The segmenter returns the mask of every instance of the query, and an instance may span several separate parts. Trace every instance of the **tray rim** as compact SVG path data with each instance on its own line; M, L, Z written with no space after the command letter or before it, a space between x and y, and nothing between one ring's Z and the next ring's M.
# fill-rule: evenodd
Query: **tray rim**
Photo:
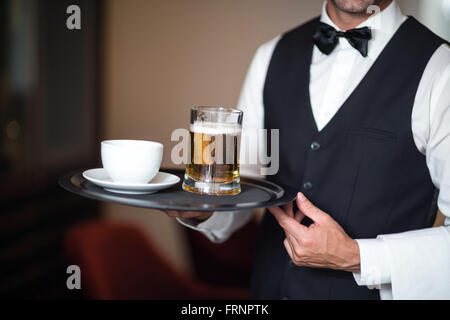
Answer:
M198 206L192 205L187 206L179 205L170 206L166 204L160 205L156 202L150 202L144 199L137 199L129 198L131 195L125 195L128 197L120 198L120 194L116 193L106 194L100 194L82 188L81 184L84 183L94 184L83 177L82 173L90 168L78 169L62 175L58 179L58 184L67 191L83 197L104 202L110 202L128 206L159 210L199 211L213 211L215 212L248 210L283 205L294 200L298 192L291 187L274 183L265 179L241 175L241 182L247 185L257 185L259 189L264 189L269 193L276 194L276 197L264 202L248 202L240 204L223 204L218 206L213 204L199 204ZM173 168L161 168L160 171L178 175L184 174L184 170ZM77 185L71 179L78 179L83 180ZM273 191L270 187L274 188L278 191ZM173 187L183 182L182 180Z

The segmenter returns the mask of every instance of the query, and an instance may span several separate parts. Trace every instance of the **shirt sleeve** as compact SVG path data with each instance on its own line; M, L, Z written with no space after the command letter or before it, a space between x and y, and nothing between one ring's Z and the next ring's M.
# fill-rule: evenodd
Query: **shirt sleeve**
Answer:
M262 177L258 157L253 157L252 153L266 152L262 147L262 139L257 139L256 144L251 139L256 135L245 134L246 131L258 132L258 130L263 128L264 111L263 104L263 88L268 67L273 51L280 37L276 37L258 48L253 58L243 84L238 104L238 108L244 112L242 129L243 127L243 132L241 141L240 166L240 171L241 175ZM214 212L212 216L204 222L200 223L193 219L188 219L176 218L183 225L203 233L207 238L214 242L218 243L226 241L234 232L244 225L251 219L252 215L250 211L230 211L226 212ZM258 145L256 150L251 147ZM257 161L250 161L255 158Z
M358 285L365 285L371 288L379 288L381 299L450 299L450 143L450 48L445 43L437 50L428 63L418 88L413 109L412 120L412 126L415 143L419 151L425 154L428 168L434 185L439 189L438 206L441 212L447 217L444 226L388 235L380 235L375 239L363 239L357 240L360 248L361 272L353 274Z
M231 236L233 232L237 230L248 222L252 217L251 211L230 211L226 212L214 212L210 218L203 222L199 223L192 219L188 219L176 218L183 225L187 227L198 231L202 233L211 241L215 243L221 243L227 240Z

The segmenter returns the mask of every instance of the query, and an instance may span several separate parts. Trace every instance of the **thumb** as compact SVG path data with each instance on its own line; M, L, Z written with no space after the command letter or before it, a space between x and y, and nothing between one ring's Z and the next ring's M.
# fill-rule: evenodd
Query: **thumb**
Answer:
M321 222L327 215L327 214L318 208L309 201L303 194L304 193L299 192L296 199L296 202L299 209L304 215L308 217L315 222Z

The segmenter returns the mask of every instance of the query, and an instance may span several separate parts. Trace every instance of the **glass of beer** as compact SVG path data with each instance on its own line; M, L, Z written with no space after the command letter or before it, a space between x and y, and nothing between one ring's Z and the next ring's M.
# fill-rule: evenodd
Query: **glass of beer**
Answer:
M187 191L200 194L215 195L234 195L240 193L239 157L243 112L236 109L216 107L193 107L190 112L190 163L187 164L182 188Z

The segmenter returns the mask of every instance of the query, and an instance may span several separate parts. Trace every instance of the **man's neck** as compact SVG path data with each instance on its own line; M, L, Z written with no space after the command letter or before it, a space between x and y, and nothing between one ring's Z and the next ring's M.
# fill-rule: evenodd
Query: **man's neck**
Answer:
M369 18L373 13L350 13L342 11L334 5L333 1L327 0L326 10L331 20L342 30L348 30L354 28ZM381 11L383 10L391 4L393 0L385 0L378 3Z

